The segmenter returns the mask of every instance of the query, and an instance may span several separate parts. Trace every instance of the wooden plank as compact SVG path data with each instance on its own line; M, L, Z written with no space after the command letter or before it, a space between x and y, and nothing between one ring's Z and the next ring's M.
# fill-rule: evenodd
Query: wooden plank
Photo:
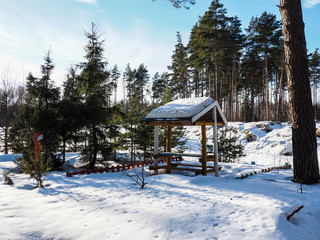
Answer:
M202 155L201 154L185 153L181 153L165 152L160 152L162 153L157 153L159 154L153 157L159 158L163 158L165 156L180 156L184 157L182 156L189 157L202 157Z
M176 122L172 121L168 122L162 121L154 121L147 123L150 126L162 126L167 127L169 126L174 127L189 126L196 125L194 126L199 126L203 125L204 121L202 120L191 123L191 121L178 121ZM208 125L213 126L214 124L214 122L210 121L205 124ZM225 125L221 122L218 122L217 124L218 126L222 126Z
M179 163L172 163L172 167L185 166L193 167L197 167L201 169L200 170L202 169L202 165L191 164ZM207 168L214 168L214 166L207 166Z
M163 126L167 127L169 126L173 127L190 126L192 125L191 121L153 121L146 124L149 124L147 125L154 126Z
M204 121L198 121L193 124L196 126L202 126L205 122L207 126L214 126L214 122L208 121L210 122ZM223 126L223 123L222 122L218 122L217 125L218 126Z
M211 155L209 156L207 156L207 162L213 162L215 159L215 157ZM199 162L202 163L202 158L201 159L200 157Z
M155 170L162 169L166 169L169 167L165 165L160 165L162 166L149 166L149 170Z
M179 167L177 168L171 169L174 170L187 171L196 172L200 174L202 174L202 169L188 168ZM215 172L215 169L210 169L208 170L206 171L208 172ZM219 170L220 172L221 168L219 168Z

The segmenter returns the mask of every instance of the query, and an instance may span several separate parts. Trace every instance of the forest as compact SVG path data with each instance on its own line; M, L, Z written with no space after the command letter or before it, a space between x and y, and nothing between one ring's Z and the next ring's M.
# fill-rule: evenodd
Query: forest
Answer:
M218 1L212 1L210 7L193 26L188 43L184 46L180 33L177 31L177 42L172 57L172 62L167 71L150 76L147 66L144 62L137 68L132 68L128 62L124 72L120 71L117 65L110 67L104 52L105 36L100 34L98 24L92 23L91 29L84 32L87 39L83 61L71 66L61 87L56 86L52 73L54 69L54 60L51 56L51 49L46 51L41 68L41 76L28 75L25 86L16 86L11 82L10 69L2 70L0 89L1 102L0 115L0 151L6 153L21 153L27 158L31 158L33 149L34 133L39 131L43 136L41 143L41 154L45 162L50 162L51 168L55 168L64 163L66 151L81 152L81 157L87 168L93 169L97 163L107 164L109 160L115 160L119 151L127 151L129 161L134 162L152 158L153 138L153 128L139 122L151 110L174 99L209 96L218 101L229 121L276 121L281 122L289 120L288 96L281 24L275 15L265 12L261 16L253 17L248 26L242 26L241 20L234 16L230 17L223 5ZM312 88L314 108L318 120L320 116L317 96L320 77L320 51L316 49L309 55L309 74ZM173 147L178 146L183 147L183 129L177 128L174 133ZM124 82L123 99L118 98L120 80ZM164 146L164 136L160 143Z

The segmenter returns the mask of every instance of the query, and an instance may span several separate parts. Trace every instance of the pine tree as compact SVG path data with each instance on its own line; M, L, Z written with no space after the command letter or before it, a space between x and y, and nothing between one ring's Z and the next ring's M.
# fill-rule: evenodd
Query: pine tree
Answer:
M206 62L208 81L208 86L209 96L221 102L221 95L219 89L222 89L221 83L219 81L223 72L221 64L222 64L227 56L228 56L227 45L230 41L230 35L227 28L227 23L228 19L226 16L227 11L219 1L220 0L213 0L210 5L208 11L205 12L204 16L200 19L199 23L200 33L200 43L202 47L202 55L206 56L207 61Z
M238 89L238 81L239 76L238 72L239 66L240 61L241 51L242 50L244 45L245 37L242 33L240 20L236 17L234 17L229 19L230 23L229 27L230 35L230 45L231 43L230 49L232 52L232 57L231 78L230 91L229 96L230 94L229 107L229 119L232 120L237 120L239 110ZM236 108L234 112L234 108L233 103L235 99L236 104Z
M255 111L255 97L261 95L262 89L262 62L261 58L259 54L258 45L256 38L257 33L256 28L258 18L252 18L246 31L247 35L246 36L246 46L244 55L242 59L241 67L242 83L247 92L250 97L250 108L249 113L245 114L246 118L243 120L248 121L254 121L259 118L260 114ZM260 107L257 108L260 109Z
M259 44L260 51L263 53L264 61L264 77L265 77L264 81L265 87L264 86L265 96L264 100L265 104L265 120L270 120L269 111L270 113L269 106L269 102L270 98L269 93L269 60L270 54L276 46L280 44L279 39L281 35L281 30L280 26L281 22L276 20L276 16L273 14L269 14L265 11L258 19L256 27L257 34L256 39Z
M182 98L186 98L190 96L190 93L188 83L189 79L187 60L187 51L182 42L181 36L179 32L177 32L177 43L175 47L174 53L172 56L172 65L168 68L172 71L172 75L171 79L170 86L174 95L179 97Z
M145 88L146 88L147 84L149 81L149 74L147 69L145 65L144 64L140 64L138 68L135 72L134 87L134 94L137 96L139 96L139 100L142 105L145 103L146 92L147 92Z
M120 75L121 75L117 65L116 65L112 68L111 73L111 79L110 86L112 93L113 91L114 97L114 105L116 105L117 101L116 96L117 98L117 93L118 81L120 77ZM110 103L110 100L109 101Z
M169 74L165 72L161 75L157 72L154 76L152 80L152 96L153 104L159 104L162 100L165 94L165 92L168 87L169 79Z

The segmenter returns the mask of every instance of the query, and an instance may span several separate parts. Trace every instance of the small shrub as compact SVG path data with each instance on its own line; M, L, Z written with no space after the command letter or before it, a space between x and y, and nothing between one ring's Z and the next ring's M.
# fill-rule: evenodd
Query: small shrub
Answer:
M40 153L39 159L36 160L33 154L29 153L26 155L18 158L15 162L17 162L21 172L25 173L30 175L30 178L32 178L36 180L37 184L35 187L36 188L40 187L44 188L43 181L43 176L47 174L49 172L50 168L50 159L44 160L44 158Z
M12 171L14 169L9 169L11 170L5 170L3 171L4 183L6 185L12 185L14 184L12 180L9 175Z
M238 144L237 141L238 141L238 137L227 137L226 134L228 130L227 129L222 131L222 132L218 138L218 148L220 159L223 162L235 162L235 160L246 155L243 153L244 147L242 144Z
M130 178L135 184L139 185L141 189L145 189L147 187L148 183L147 181L146 183L146 176L144 172L144 168L142 165L142 170L140 175L135 169L132 169L131 172L132 173L130 173L125 170L123 171L123 175L124 174Z

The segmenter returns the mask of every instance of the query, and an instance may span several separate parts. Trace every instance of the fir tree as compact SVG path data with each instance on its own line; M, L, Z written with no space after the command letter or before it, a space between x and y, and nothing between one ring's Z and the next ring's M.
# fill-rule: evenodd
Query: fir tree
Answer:
M82 116L84 120L84 124L88 133L87 146L82 153L83 159L89 163L89 168L93 169L96 163L99 150L99 141L104 139L104 135L100 125L106 118L107 100L110 94L111 90L108 84L110 74L107 68L107 62L104 58L103 51L104 53L104 40L100 40L101 35L99 35L97 25L93 23L92 24L90 32L85 31L85 36L88 38L88 42L84 49L86 53L85 58L87 60L79 65L81 72L77 80L77 82L83 102Z

